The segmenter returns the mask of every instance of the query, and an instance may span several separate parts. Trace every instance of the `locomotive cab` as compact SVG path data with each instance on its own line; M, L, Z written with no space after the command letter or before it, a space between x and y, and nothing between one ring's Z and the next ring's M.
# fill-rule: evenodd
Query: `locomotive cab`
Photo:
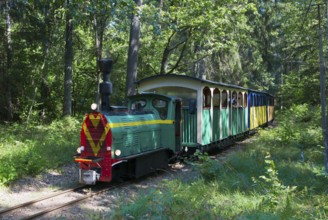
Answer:
M161 144L162 146L170 149L175 152L180 151L181 147L181 134L182 112L182 102L180 98L169 96L152 93L146 93L138 95L129 97L128 107L130 111L136 113L134 114L150 113L154 114L158 124L162 124L161 131ZM170 136L172 138L166 138Z

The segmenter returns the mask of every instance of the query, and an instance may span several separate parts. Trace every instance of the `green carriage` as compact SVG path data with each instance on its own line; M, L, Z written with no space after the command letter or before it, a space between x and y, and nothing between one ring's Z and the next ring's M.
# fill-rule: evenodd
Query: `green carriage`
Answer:
M243 135L248 132L248 90L241 87L182 75L169 74L150 77L142 80L138 81L138 93L148 92L156 94L163 94L169 96L180 97L182 101L181 134L181 138L182 146L186 148L191 147L208 146L226 141L235 137Z

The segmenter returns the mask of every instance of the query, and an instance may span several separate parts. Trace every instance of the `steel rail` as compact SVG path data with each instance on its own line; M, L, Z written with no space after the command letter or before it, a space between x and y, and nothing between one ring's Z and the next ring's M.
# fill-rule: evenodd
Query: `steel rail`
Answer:
M131 182L125 182L120 184L119 184L109 187L105 187L105 188L98 191L85 196L81 198L76 199L72 201L62 204L53 208L47 209L45 210L34 214L20 220L31 220L49 213L62 208L75 204L92 197L98 195L102 193L116 188L121 186L129 184Z
M23 203L10 207L6 209L0 210L0 217L3 214L11 211L17 209L33 204L38 202L52 198L66 193L74 191L81 189L82 189L87 186L83 185L85 186L81 186L70 189L56 193L33 200Z

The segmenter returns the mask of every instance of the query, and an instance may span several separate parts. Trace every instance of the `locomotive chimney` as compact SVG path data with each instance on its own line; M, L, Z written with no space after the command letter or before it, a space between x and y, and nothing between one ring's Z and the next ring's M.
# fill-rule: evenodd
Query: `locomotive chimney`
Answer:
M98 61L98 62L101 73L102 71L103 77L103 81L104 82L100 83L99 90L101 97L101 111L109 111L110 109L110 96L112 93L112 84L109 79L113 64L113 61L110 59L102 59Z

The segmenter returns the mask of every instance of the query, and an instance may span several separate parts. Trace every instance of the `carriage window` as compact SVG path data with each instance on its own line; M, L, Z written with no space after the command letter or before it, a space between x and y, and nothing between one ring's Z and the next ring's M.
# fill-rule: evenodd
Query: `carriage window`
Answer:
M145 107L147 102L145 101L147 100L142 99L141 100L137 100L132 102L131 106L131 110L138 111L142 111L144 107Z
M234 91L232 94L231 103L230 103L232 107L236 108L238 103L237 102L237 93Z
M205 87L203 91L203 98L204 102L203 103L203 107L208 108L212 107L211 106L211 92L209 88L207 87Z
M244 103L243 107L247 107L247 102L248 100L247 99L248 97L246 92L244 95Z
M265 96L262 96L262 106L265 106L266 105L266 101Z
M262 104L263 99L262 101L262 95L260 95L259 98L259 102L258 106L262 106L263 102Z
M243 107L243 96L241 92L239 92L238 97L238 105L237 103L238 107Z
M228 99L227 95L228 97L227 92L225 89L222 93L222 108L227 108L227 103Z
M166 100L158 99L153 99L152 103L153 107L157 110L159 114L161 119L163 119L163 120L167 118L168 110L168 102Z
M219 89L216 88L214 91L213 98L213 106L219 108L220 106L220 93Z

